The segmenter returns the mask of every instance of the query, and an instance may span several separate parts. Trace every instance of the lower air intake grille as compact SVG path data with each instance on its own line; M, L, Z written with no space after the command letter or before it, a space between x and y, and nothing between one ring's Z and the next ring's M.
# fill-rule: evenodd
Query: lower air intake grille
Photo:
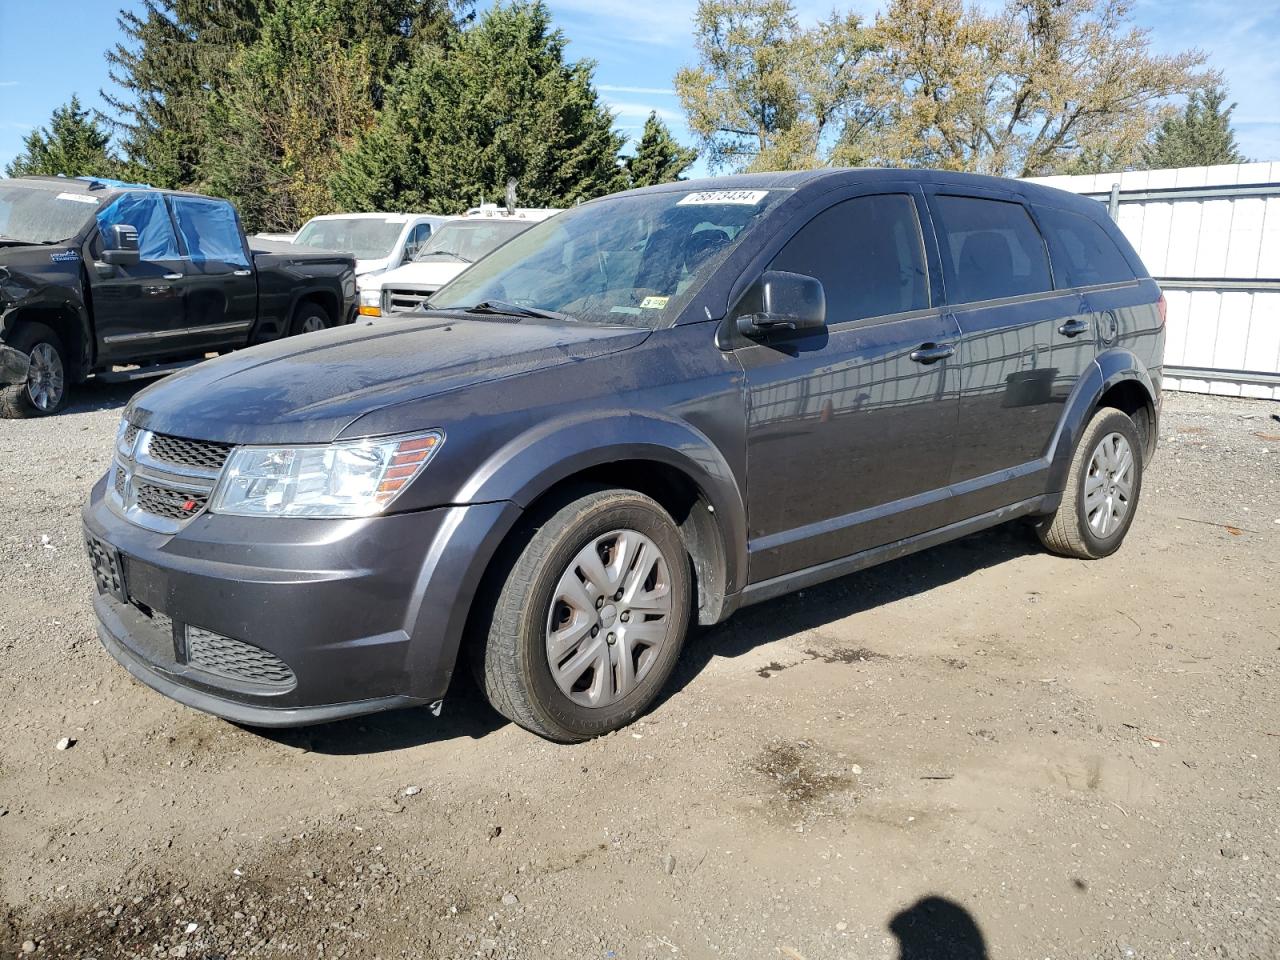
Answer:
M277 687L291 687L296 681L294 673L282 660L261 648L193 626L187 626L187 659L189 664L208 672L232 678Z
M141 482L136 482L136 504L147 513L173 520L186 520L203 510L208 501L208 495L188 492Z

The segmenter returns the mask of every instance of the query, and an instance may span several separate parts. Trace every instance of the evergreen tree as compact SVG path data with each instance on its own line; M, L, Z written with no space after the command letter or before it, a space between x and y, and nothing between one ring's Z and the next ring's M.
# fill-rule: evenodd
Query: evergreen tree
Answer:
M35 130L26 136L23 150L6 168L6 175L13 177L29 175L99 176L115 177L120 171L120 163L110 149L110 137L91 117L88 110L83 109L77 96L73 95L69 103L54 109L48 127Z
M1212 85L1204 90L1191 93L1183 113L1167 118L1143 149L1141 169L1165 169L1222 164L1236 164L1249 162L1239 151L1231 125L1231 115L1236 106L1235 102L1223 109L1227 94L1220 86Z
M651 112L644 125L643 132L634 156L626 158L625 163L630 186L639 187L661 184L682 179L682 175L697 158L698 154L696 149L682 147L655 112Z
M347 209L417 209L454 214L480 202L501 199L509 178L516 178L522 205L562 206L611 192L626 183L617 158L624 139L612 130L613 118L599 100L592 82L594 62L565 60L566 37L552 26L550 12L541 0L522 0L492 7L475 26L458 34L444 49L420 48L411 65L400 71L376 126L346 155L332 182L336 201Z

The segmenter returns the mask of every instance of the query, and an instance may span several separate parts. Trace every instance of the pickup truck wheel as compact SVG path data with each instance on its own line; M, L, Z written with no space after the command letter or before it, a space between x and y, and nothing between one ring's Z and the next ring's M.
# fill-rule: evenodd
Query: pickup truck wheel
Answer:
M1100 408L1086 428L1075 452L1061 504L1055 514L1037 529L1042 543L1053 552L1078 559L1095 559L1107 556L1119 549L1133 521L1139 501L1143 476L1143 446L1136 426L1126 414L1113 408Z
M483 646L473 659L478 681L496 710L526 729L555 742L578 742L616 730L635 719L653 702L677 663L690 618L691 571L687 553L673 520L657 502L636 492L603 488L584 494L542 517L509 566L492 606L484 605Z
M16 335L7 345L27 355L29 363L27 382L0 388L0 416L7 418L25 418L51 415L62 409L66 402L68 393L68 381L66 356L61 340L53 330L42 324L31 323L19 329Z
M327 312L320 305L313 302L305 302L297 307L290 329L290 334L295 335L319 331L328 328L331 324L331 320Z

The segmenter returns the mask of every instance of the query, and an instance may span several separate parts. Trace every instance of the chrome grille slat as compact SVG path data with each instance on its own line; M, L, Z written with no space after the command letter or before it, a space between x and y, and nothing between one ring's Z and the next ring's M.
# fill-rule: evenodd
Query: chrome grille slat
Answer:
M152 432L130 425L122 432L111 489L117 505L127 519L145 528L162 533L175 533L205 510L234 445L225 443L199 440Z
M383 301L383 313L401 313L410 312L424 308L429 298L436 290L395 288L384 290Z

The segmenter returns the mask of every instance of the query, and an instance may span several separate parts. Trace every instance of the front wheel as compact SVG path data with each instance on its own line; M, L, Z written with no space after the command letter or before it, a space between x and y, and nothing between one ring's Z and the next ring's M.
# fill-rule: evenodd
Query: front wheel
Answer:
M52 415L62 409L66 402L68 393L68 365L62 341L53 330L43 324L31 323L19 329L7 346L27 355L29 365L26 382L0 388L0 416L8 418L25 418Z
M1062 501L1055 513L1037 529L1042 543L1053 552L1078 559L1095 559L1107 556L1119 549L1134 519L1141 491L1143 475L1143 448L1140 436L1131 418L1115 408L1102 408L1097 411L1084 431L1074 455Z
M474 661L478 682L497 711L537 735L561 742L582 741L624 727L652 704L677 662L689 623L692 580L687 553L671 516L653 499L632 491L606 489L588 492L559 508L539 524L512 559L492 605Z

